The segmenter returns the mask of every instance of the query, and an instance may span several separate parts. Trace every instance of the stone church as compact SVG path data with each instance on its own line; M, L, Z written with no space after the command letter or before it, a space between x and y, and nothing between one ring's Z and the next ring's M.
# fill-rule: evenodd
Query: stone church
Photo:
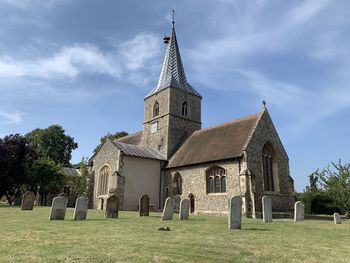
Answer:
M265 105L260 112L211 127L201 129L201 94L187 82L181 59L173 21L171 36L163 38L167 48L158 83L144 99L144 126L143 130L116 140L107 140L98 152L90 158L91 171L94 175L94 190L93 207L99 209L104 209L109 192L116 192L120 201L120 210L137 210L139 197L144 193L149 194L151 206L156 211L162 210L166 197L173 196L178 201L183 198L189 198L191 202L191 212L196 213L222 214L227 213L228 199L235 195L240 195L243 201L242 214L247 217L260 218L262 213L262 196L269 195L272 199L274 217L289 217L293 209L294 200L293 196L294 184L290 175L288 157Z

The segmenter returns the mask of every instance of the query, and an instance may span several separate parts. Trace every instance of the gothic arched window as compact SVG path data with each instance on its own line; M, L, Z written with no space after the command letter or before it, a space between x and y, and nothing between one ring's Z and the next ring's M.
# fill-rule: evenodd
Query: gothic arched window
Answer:
M184 103L183 101L182 108L182 116L183 116L187 117L188 111L188 106L186 100Z
M98 189L98 195L107 195L108 193L108 189L109 173L110 169L109 166L106 165L102 167L99 172Z
M274 176L275 156L275 152L272 145L269 142L264 145L262 152L262 162L263 170L264 190L267 191L273 191L275 190L274 183Z
M225 193L226 191L226 173L224 169L220 167L216 166L211 168L206 171L206 176L207 192L208 194L213 193Z
M159 105L157 101L154 103L153 110L153 117L155 117L159 115Z
M174 176L173 183L173 194L176 195L181 195L182 193L182 179L180 173L177 172Z

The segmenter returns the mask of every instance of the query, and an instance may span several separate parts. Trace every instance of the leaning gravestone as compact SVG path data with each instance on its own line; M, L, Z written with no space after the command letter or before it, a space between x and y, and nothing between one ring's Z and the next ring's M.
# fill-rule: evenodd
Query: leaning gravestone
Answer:
M242 209L242 200L240 196L235 196L229 199L228 210L228 225L229 229L241 229L241 225Z
M271 197L269 196L263 196L262 200L263 216L263 222L272 222L272 206Z
M118 218L119 204L119 200L118 198L114 193L107 198L106 212L105 213L106 218Z
M49 220L64 220L67 206L67 199L63 196L59 196L54 198L52 204L50 213Z
M86 197L80 197L76 199L75 207L73 216L73 220L85 220L86 218L88 205L89 199Z
M339 213L334 213L334 223L337 224L341 224L341 221Z
M303 202L299 201L298 200L295 204L294 209L294 221L303 221L304 219L304 206Z
M168 197L165 202L165 206L164 207L162 216L161 220L172 220L173 218L174 207L175 203L175 199L171 197Z
M33 192L29 191L27 191L27 192L23 194L22 199L21 206L21 210L33 210L34 203L35 199L35 196Z
M182 220L187 220L189 219L189 215L190 201L189 199L185 198L186 199L182 199L180 203L179 219Z
M139 199L139 216L149 216L150 205L149 196L146 194L142 194Z

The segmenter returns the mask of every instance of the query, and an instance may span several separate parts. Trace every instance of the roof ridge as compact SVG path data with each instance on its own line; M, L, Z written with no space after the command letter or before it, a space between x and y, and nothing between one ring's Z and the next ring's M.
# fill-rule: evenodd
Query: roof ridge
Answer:
M242 121L255 117L256 117L262 112L258 112L247 116L235 119L228 121L227 121L223 123L216 124L205 128L203 128L194 132L195 133L200 133L200 132L212 129L218 128L224 126L241 121Z

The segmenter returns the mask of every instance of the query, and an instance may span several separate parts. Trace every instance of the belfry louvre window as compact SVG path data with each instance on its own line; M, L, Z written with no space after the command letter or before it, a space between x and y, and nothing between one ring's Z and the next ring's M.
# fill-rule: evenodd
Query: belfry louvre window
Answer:
M187 117L188 111L188 107L187 102L183 102L182 107L182 116L183 116Z
M180 173L177 172L174 176L173 183L173 194L176 195L181 195L182 193L182 179Z
M213 193L225 193L226 191L226 172L223 168L216 166L211 168L206 171L206 178L207 192L208 194Z
M154 103L153 110L153 117L155 117L159 115L159 105L157 101Z
M100 170L99 174L98 195L106 195L108 194L108 190L109 172L110 168L106 165L100 169Z
M262 155L263 174L264 186L264 190L267 191L274 191L274 173L275 157L275 153L272 145L268 141L263 148Z

